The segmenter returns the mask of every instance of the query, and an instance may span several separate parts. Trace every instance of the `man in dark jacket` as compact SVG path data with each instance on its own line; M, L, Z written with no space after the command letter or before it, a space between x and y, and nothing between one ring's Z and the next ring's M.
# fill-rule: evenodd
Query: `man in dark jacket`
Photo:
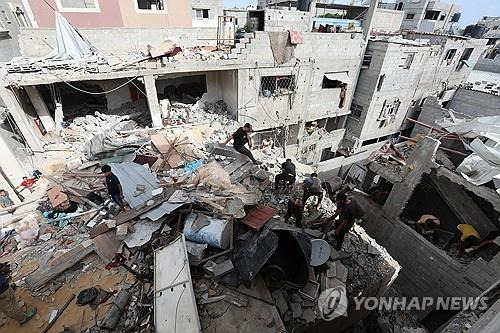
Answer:
M114 202L119 205L121 210L125 210L125 205L123 192L121 184L117 176L113 174L109 165L105 165L101 167L101 169L105 176L105 181L108 192Z
M235 150L244 155L250 158L254 164L261 164L261 162L257 161L254 157L251 151L244 146L248 143L250 149L252 148L252 144L249 135L250 132L252 132L252 128L251 124L247 123L242 127L241 127L226 140L223 144L226 144L233 140L233 146Z
M340 251L342 246L343 241L345 236L353 226L355 222L355 220L360 218L364 215L364 211L354 199L347 197L345 193L338 193L336 197L337 210L333 216L328 219L328 223L334 222L333 228L335 229L336 250ZM340 215L340 220L335 221L336 217Z
M278 190L279 184L283 181L289 186L294 184L296 179L296 168L294 164L292 163L291 159L287 159L283 164L282 162L282 172L279 174L275 176L275 190Z

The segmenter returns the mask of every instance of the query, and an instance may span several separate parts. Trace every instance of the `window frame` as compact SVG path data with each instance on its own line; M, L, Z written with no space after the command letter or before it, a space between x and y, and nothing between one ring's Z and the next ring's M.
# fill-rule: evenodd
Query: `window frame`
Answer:
M167 0L163 0L163 9L140 9L138 4L137 0L130 0L134 2L133 3L135 12L139 14L154 14L159 15L157 14L163 15L167 13Z
M192 8L192 12L194 13L193 19L200 20L206 20L210 19L210 8ZM201 12L201 17L198 17L197 14L199 12ZM205 10L207 13L207 17L204 17Z
M95 8L86 8L70 7L66 7L62 4L61 0L55 0L59 12L70 12L91 13L99 13L101 12L99 0L93 0L95 5Z
M413 20L415 17L415 13L406 13L405 18L405 20ZM409 17L410 16L412 17Z

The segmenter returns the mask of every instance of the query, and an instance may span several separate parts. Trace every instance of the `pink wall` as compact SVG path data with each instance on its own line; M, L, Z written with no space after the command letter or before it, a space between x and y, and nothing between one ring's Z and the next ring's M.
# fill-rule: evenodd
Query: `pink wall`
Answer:
M100 8L100 12L95 13L77 12L60 12L70 23L76 27L88 28L101 27L122 27L123 25L119 3L119 0L98 0ZM42 0L28 0L34 16L40 28L51 28L55 27L55 15L53 10ZM57 5L55 0L46 0L50 5L57 10Z

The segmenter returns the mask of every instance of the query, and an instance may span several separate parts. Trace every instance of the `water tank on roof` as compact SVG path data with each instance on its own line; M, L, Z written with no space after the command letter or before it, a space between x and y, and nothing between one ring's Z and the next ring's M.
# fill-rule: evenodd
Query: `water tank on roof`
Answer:
M461 17L461 13L459 12L458 12L454 14L451 19L451 22L459 22L459 21Z
M297 5L297 9L300 11L309 11L309 7L310 7L311 0L298 0Z
M482 38L482 37L486 31L486 26L479 24L473 24L475 25L470 25L466 27L463 33L464 36L468 36L474 38Z

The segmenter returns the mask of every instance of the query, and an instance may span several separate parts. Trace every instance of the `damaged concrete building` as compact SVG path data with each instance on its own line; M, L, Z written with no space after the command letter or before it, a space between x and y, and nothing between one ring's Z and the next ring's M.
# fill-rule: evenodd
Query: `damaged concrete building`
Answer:
M1 320L0 331L72 330L80 332L238 332L318 332L347 331L420 332L498 326L490 317L498 306L497 282L500 278L500 259L498 233L500 210L497 158L498 102L491 93L484 99L466 81L488 41L434 32L449 29L458 18L452 5L443 20L434 13L443 4L425 1L417 31L400 31L414 1L402 1L395 8L371 6L302 1L258 2L262 8L245 12L247 32L235 34L235 16L222 14L222 1L104 1L24 0L34 27L19 31L20 56L2 65L0 146L2 150L0 186L12 194L12 205L0 207L2 230L0 247L18 288L19 307L35 304L40 314L21 328L12 320ZM447 312L431 306L416 312L359 308L359 298L408 297L480 297L488 297L488 307L472 314L470 309ZM335 231L327 224L340 208L334 194L346 193L364 209L364 216L355 220L338 251ZM303 183L316 172L323 181L322 196L305 200L302 220L290 225L285 217L295 190L305 198ZM254 164L223 141L245 123L252 123L252 151L261 164ZM453 241L459 224L473 225L486 244L459 257ZM100 167L108 165L121 184L126 210L108 193ZM273 183L287 157L296 165L297 183L282 189ZM344 290L339 316L329 318L324 308L332 290ZM424 215L436 216L441 224L432 236L417 228ZM486 125L484 132L474 127L474 136L463 128ZM481 112L468 112L481 103ZM21 179L30 174L31 185Z

